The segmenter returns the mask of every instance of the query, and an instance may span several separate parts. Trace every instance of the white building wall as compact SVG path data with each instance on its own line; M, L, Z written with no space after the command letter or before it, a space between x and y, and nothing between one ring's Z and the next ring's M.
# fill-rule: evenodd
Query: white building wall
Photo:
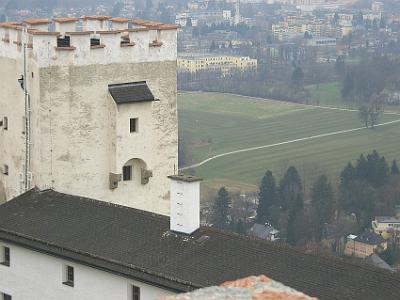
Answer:
M121 33L99 34L104 48L90 49L90 34L71 35L71 45L77 49L69 51L56 50L57 35L26 35L25 40L32 40L33 48L27 50L28 62L28 90L31 96L32 108L31 130L32 146L31 170L34 176L30 187L53 188L62 192L108 201L162 214L169 215L169 183L167 176L177 171L178 137L176 96L177 92L176 71L176 30L150 30L140 29L129 33L133 47L120 47ZM0 87L4 91L0 96L1 113L9 116L9 131L0 133L0 163L9 163L10 175L6 177L0 174L0 202L3 198L10 199L20 194L20 174L23 170L25 142L22 133L22 118L24 114L24 97L17 80L23 72L23 58L21 48L11 42L17 38L17 30L0 28L0 38L10 31L10 43L0 42L0 62L3 70L0 74ZM109 94L108 84L146 81L154 95L160 101L117 105ZM119 187L111 190L109 186L109 173L121 174L123 165L129 160L135 158L143 160L148 170L154 171L147 185L136 182L120 182ZM139 134L129 134L129 119L133 117L139 117ZM162 42L162 46L151 47L150 43L156 40Z
M11 264L9 268L0 264L0 292L10 294L13 300L78 300L103 300L131 300L130 289L133 284L140 287L141 300L153 300L165 296L174 294L173 292L143 283L102 271L89 267L16 246L0 242L0 246L5 246L10 247ZM74 288L63 284L64 275L63 271L66 265L74 266Z

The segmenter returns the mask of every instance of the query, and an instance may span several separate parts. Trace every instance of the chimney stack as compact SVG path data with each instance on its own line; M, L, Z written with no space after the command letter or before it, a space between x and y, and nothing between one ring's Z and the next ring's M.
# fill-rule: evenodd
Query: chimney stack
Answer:
M202 179L197 177L185 175L173 175L167 177L171 179L170 214L170 230L176 232L187 234L191 234L200 227L200 182Z

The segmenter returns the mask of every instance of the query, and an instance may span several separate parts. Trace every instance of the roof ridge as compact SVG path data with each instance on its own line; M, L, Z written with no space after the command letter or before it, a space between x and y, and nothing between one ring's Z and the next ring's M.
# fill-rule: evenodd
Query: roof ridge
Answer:
M59 194L63 196L72 196L78 200L95 203L101 206L113 207L135 212L144 215L153 217L155 218L166 219L170 220L168 216L163 215L153 212L126 206L119 204L111 202L95 199L83 196L75 195L57 191L56 190L51 188L47 189L41 190L37 188L36 190L33 189L30 191L34 190L34 192L41 193L46 193L50 192ZM23 193L21 196L24 195Z

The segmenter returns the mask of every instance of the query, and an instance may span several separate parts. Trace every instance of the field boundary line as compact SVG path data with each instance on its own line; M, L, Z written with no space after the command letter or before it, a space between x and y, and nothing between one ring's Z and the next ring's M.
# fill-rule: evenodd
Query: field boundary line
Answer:
M258 97L242 95L238 94L230 93L218 92L214 92L192 91L179 91L178 94L193 94L212 93L216 94L240 97L250 99L262 101L274 101L288 104L299 105L316 108L335 110L342 111L355 112L359 112L359 109L341 107L331 106L325 106L309 104L293 102L288 101L269 98ZM400 113L391 111L383 111L382 114L387 115L396 115L400 116Z
M320 134L297 139L290 140L282 142L271 144L265 145L246 148L227 152L215 155L204 160L198 163L188 166L180 168L178 169L181 171L194 168L199 167L215 159L231 155L263 149L284 145L304 141L336 135L343 134L363 130L371 128L361 127L357 128L349 129ZM375 127L379 127L392 124L399 123L400 119L395 120L375 125Z

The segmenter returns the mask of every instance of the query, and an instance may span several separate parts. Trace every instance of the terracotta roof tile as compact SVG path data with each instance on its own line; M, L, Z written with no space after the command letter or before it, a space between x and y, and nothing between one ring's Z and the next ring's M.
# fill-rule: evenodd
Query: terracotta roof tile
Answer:
M62 17L57 17L52 19L54 20L52 21L59 23L70 23L79 21L79 19L78 18Z
M125 23L129 22L129 19L125 18L112 18L111 21L117 23Z
M207 299L218 300L295 300L317 300L317 298L313 298L273 280L263 275L259 276L252 276L237 280L228 282L218 286L204 288L188 293L165 297L159 300L203 300Z
M97 16L83 16L82 19L85 20L97 20L101 21L113 19L112 18L111 16L103 16L99 15Z
M25 22L23 23L25 23L29 25L43 25L48 24L51 22L47 19L27 19L23 21Z
M2 22L4 23L0 23L0 27L14 29L20 29L22 25L21 23L15 22Z
M166 24L158 22L146 20L136 19L131 20L132 24L145 27L149 29L168 30L172 30L177 29L180 27L178 25L170 24Z

